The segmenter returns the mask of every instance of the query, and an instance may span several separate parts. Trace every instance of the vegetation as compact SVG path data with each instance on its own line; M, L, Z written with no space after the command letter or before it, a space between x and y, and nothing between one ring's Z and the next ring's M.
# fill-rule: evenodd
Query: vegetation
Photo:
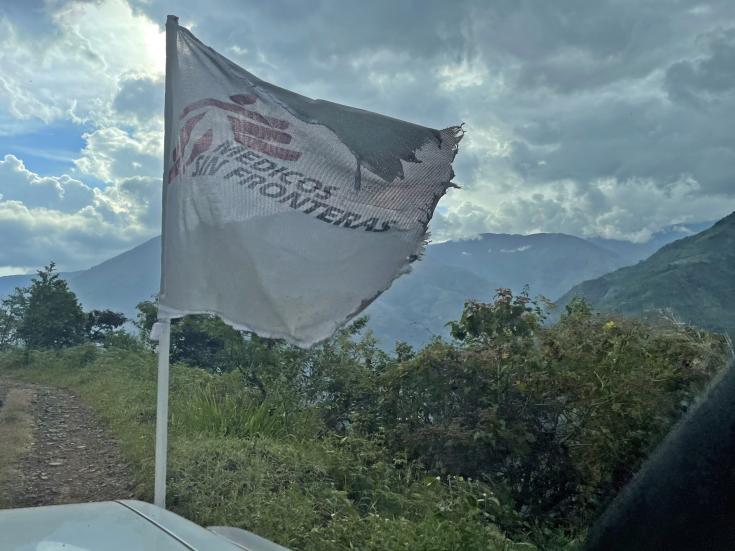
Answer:
M92 310L86 314L85 329L90 340L97 343L104 343L115 331L120 329L128 320L123 314L107 309L105 310Z
M33 278L29 287L18 287L0 303L0 349L21 345L28 349L62 348L81 344L87 340L101 343L108 336L127 321L124 315L108 310L101 311L95 310L85 314L76 296L69 288L66 282L55 269L55 264L52 262L37 273L37 277Z
M33 422L31 412L32 393L25 389L10 388L5 396L0 396L0 441L2 445L0 449L0 509L13 506L8 497L9 491L19 478L16 467L18 461L30 448L32 441Z
M705 231L667 245L644 261L575 286L558 301L563 305L576 296L585 297L596 309L638 316L663 309L670 310L678 317L691 324L715 331L726 332L735 338L735 211Z
M29 289L16 289L17 301L22 304L23 313L17 328L17 336L30 348L58 348L80 344L84 339L85 317L82 309L73 293L69 290L66 282L55 271L55 267L53 263L38 272L38 277L34 278Z
M169 490L171 509L199 523L242 526L297 550L573 549L599 511L629 479L655 444L727 361L728 349L726 338L664 321L654 323L595 314L583 300L570 301L558 324L545 325L549 304L501 288L491 303L467 302L461 319L450 324L452 341L437 339L421 351L399 342L393 355L381 351L361 319L310 351L236 332L213 317L197 316L181 320L172 327L171 448ZM99 347L90 343L69 347L13 348L0 355L0 367L15 376L73 388L101 414L119 438L136 474L140 498L152 497L155 361L147 336L155 317L155 303L140 304L139 338L110 329Z

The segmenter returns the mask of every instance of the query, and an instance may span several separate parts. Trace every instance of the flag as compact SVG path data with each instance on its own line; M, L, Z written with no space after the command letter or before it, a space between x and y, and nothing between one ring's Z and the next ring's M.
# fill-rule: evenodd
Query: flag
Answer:
M164 165L162 277L158 316L164 321L194 313L216 314L232 327L307 347L332 335L334 331L364 309L420 256L427 238L427 227L438 201L452 184L452 164L463 132L459 126L436 130L328 101L314 100L263 81L208 47L170 17L166 32L176 34L167 45L165 161Z

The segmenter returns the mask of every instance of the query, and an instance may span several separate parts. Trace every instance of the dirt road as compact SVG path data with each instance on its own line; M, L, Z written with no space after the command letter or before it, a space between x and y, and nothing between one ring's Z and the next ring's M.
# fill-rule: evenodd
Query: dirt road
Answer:
M0 378L0 440L4 442L0 456L0 507L19 507L132 498L132 484L128 467L121 456L116 442L103 428L90 409L71 393L50 387Z

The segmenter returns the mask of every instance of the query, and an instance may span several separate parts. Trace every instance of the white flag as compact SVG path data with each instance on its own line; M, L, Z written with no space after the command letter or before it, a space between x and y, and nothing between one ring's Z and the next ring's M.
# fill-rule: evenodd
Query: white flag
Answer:
M233 327L306 347L325 338L371 303L421 254L433 209L451 184L453 162L462 133L460 127L435 130L354 108L308 98L264 82L200 42L171 16L167 25L166 126L163 205L163 256L159 316L164 320L194 313L214 313Z

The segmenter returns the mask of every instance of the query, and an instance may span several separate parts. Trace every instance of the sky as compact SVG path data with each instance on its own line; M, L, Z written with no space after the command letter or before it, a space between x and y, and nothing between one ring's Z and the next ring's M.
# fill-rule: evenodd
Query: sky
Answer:
M367 109L434 128L444 128L464 121L466 131L455 166L457 188L442 199L431 226L433 240L469 238L483 232L510 233L559 232L644 242L664 226L717 220L735 209L735 2L540 0L370 0L274 0L266 2L251 0L102 0L96 1L0 0L0 275L32 271L52 260L63 270L85 269L160 234L160 228L166 14L172 13L201 40L259 77L302 94Z

